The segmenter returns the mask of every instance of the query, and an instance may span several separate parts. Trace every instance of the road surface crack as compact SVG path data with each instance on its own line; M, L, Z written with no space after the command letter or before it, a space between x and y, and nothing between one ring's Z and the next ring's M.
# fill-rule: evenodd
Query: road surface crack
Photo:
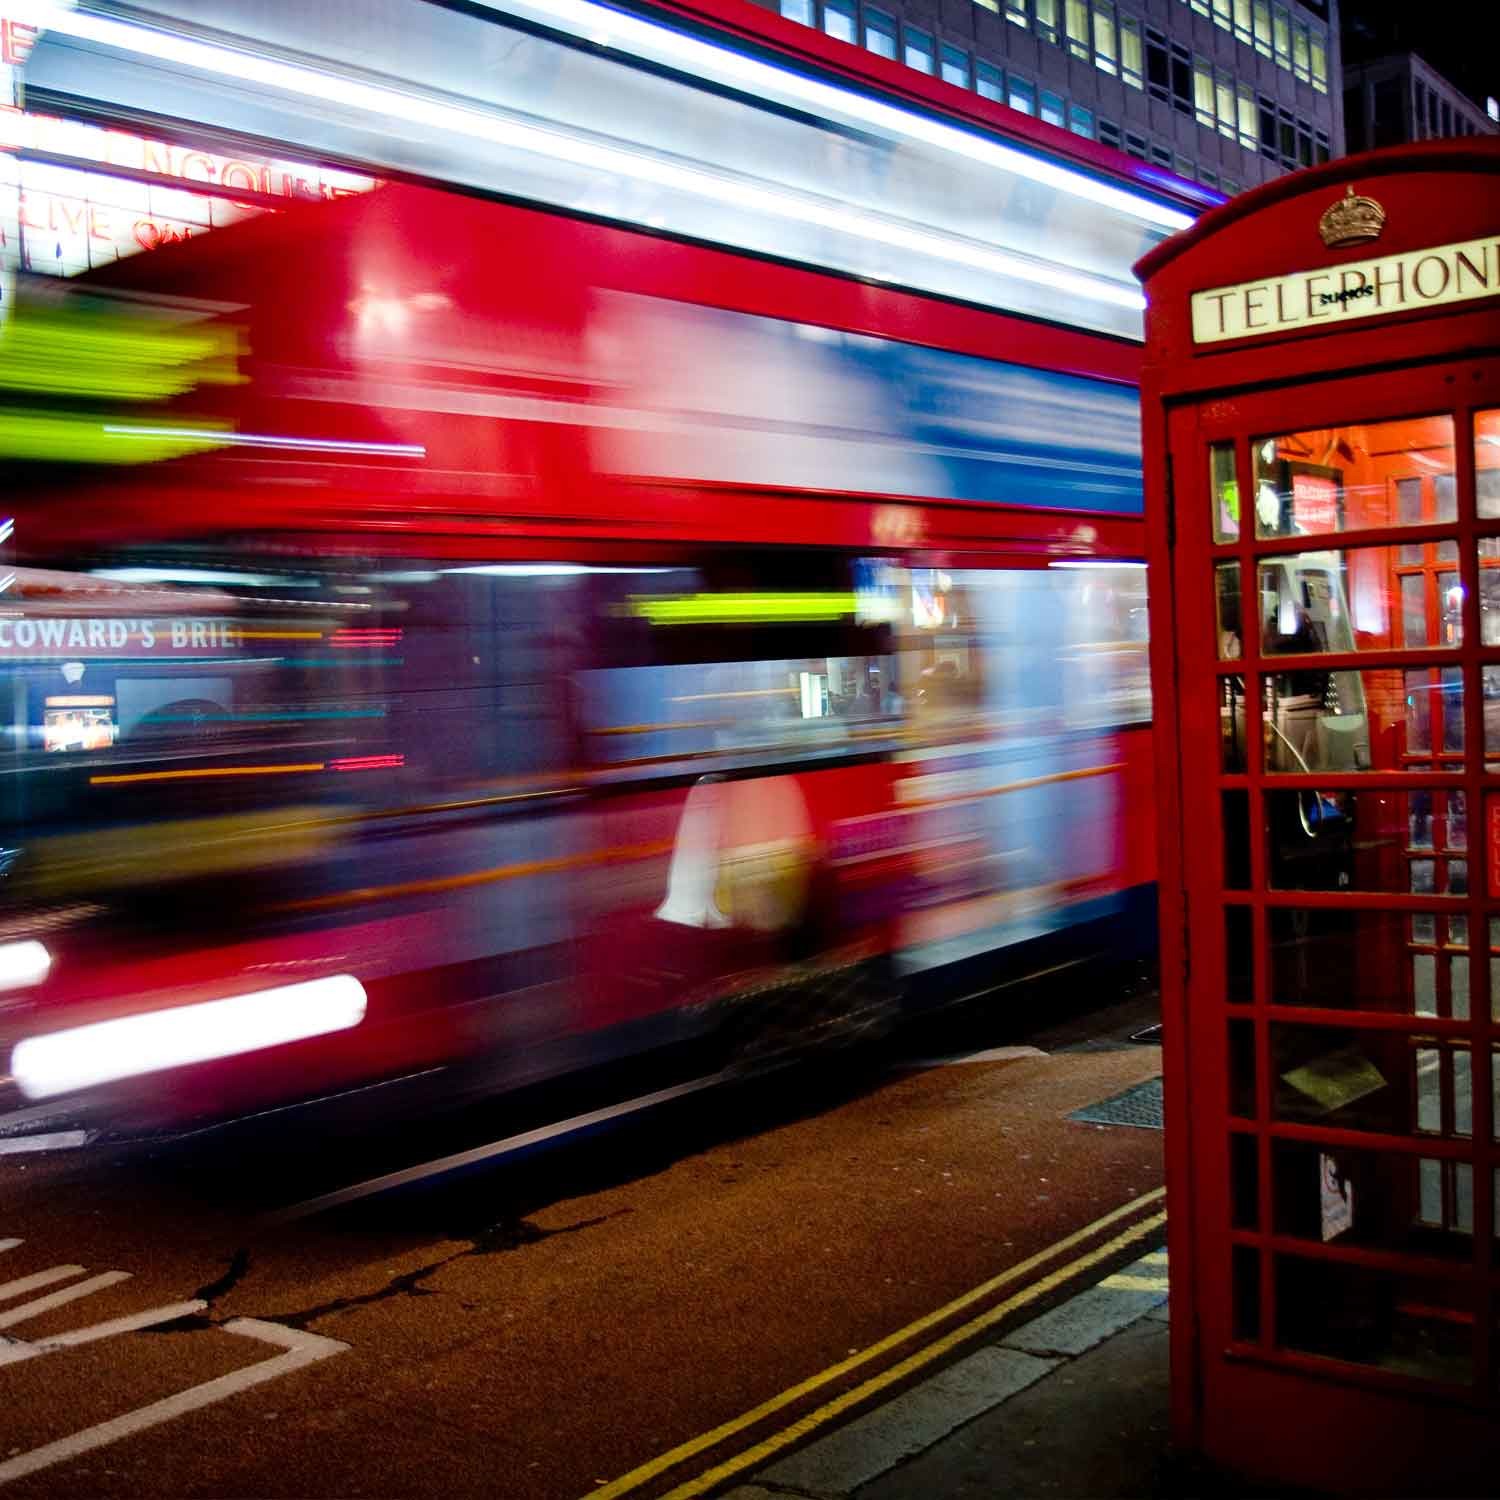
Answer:
M622 1209L551 1229L544 1228L525 1218L503 1220L477 1233L465 1236L470 1242L467 1246L413 1270L395 1276L382 1286L367 1292L332 1299L297 1312L264 1314L266 1320L304 1331L323 1319L396 1298L442 1295L439 1290L423 1283L449 1265L464 1259L508 1252L536 1244L556 1236L576 1233L599 1225L629 1210Z

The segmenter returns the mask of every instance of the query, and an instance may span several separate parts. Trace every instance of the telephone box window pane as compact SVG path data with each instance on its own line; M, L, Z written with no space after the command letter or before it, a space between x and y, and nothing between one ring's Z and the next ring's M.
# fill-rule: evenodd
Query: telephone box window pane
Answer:
M1220 630L1220 661L1238 661L1244 653L1241 634L1242 627L1239 615L1239 562L1221 562L1214 569L1214 590L1218 603L1218 626Z
M1475 413L1475 461L1478 516L1484 518L1500 516L1500 409Z
M1457 897L1468 893L1468 860L1440 848L1418 854L1408 851L1404 798L1387 791L1276 788L1264 793L1267 878L1270 889L1342 892L1380 892ZM1423 920L1426 914L1413 915L1413 941L1435 945L1436 929Z
M1451 982L1452 966L1465 956L1409 951L1406 914L1394 911L1276 907L1267 912L1270 960L1269 997L1274 1005L1401 1015L1441 1016L1439 975L1447 971Z
M1403 727L1402 705L1381 700L1382 674L1300 672L1281 674L1268 681L1264 710L1267 773L1304 774L1319 771L1351 772L1373 770L1371 702L1381 745L1399 745ZM1390 765L1381 769L1398 769L1403 767Z
M1313 430L1259 439L1253 444L1256 532L1260 538L1312 535L1400 525L1430 524L1453 519L1439 510L1443 502L1432 476L1453 471L1453 418L1438 416L1374 424Z
M1450 1013L1455 1020L1466 1020L1470 1018L1469 974L1469 959L1463 955L1454 955L1449 960L1450 996Z
M1218 442L1210 446L1210 486L1213 510L1214 538L1216 542L1236 541L1240 533L1240 510L1234 447L1233 442Z
M1488 645L1500 644L1500 538L1486 537L1477 540L1480 623L1480 643Z
M1233 1313L1232 1335L1236 1340L1252 1342L1260 1338L1260 1258L1257 1250L1244 1246L1234 1246L1232 1253L1232 1291Z
M1472 1255L1472 1245L1465 1240L1460 1188L1455 1175L1452 1207L1444 1214L1443 1161L1314 1142L1277 1140L1272 1145L1271 1167L1274 1233L1316 1244L1326 1243L1402 1253L1435 1254L1462 1260Z
M1461 641L1460 597L1450 590L1439 596L1437 574L1398 572L1397 547L1384 547L1292 553L1262 559L1256 570L1261 609L1261 645L1266 654L1286 656L1319 652L1383 650L1416 645L1455 647Z
M1423 574L1409 574L1401 577L1400 582L1402 606L1402 645L1409 647L1424 647L1430 645L1426 609L1427 581Z
M1243 676L1226 676L1219 679L1221 728L1221 769L1227 773L1243 773L1247 768L1245 752L1246 742L1245 692Z
M1472 1085L1470 1055L1467 1050L1459 1049L1451 1053L1453 1104L1453 1134L1464 1137L1472 1136Z
M1250 1004L1253 1000L1253 923L1251 910L1246 907L1233 906L1225 908L1226 1000L1234 1004Z
M1486 769L1493 772L1500 771L1500 666L1487 665L1482 668L1482 689L1485 744Z
M1420 1158L1419 1165L1418 1217L1420 1223L1441 1228L1443 1221L1442 1161L1434 1158Z
M1232 1220L1234 1228L1254 1230L1258 1222L1259 1175L1258 1166L1258 1143L1253 1135L1235 1133L1230 1136L1230 1175L1232 1194Z
M1419 953L1412 956L1413 1000L1413 1010L1417 1015L1432 1016L1438 1015L1436 981L1436 955Z
M1270 1024L1273 1112L1276 1120L1318 1125L1333 1129L1393 1134L1410 1138L1414 1127L1423 1135L1441 1134L1445 1054L1455 1049L1413 1045L1410 1037L1399 1032L1277 1022Z
M1255 1033L1253 1023L1247 1020L1229 1021L1228 1032L1230 1094L1230 1109L1232 1114L1243 1119L1256 1118L1257 1109Z
M1250 856L1248 794L1244 791L1234 790L1222 793L1224 886L1234 891L1248 889L1250 874Z

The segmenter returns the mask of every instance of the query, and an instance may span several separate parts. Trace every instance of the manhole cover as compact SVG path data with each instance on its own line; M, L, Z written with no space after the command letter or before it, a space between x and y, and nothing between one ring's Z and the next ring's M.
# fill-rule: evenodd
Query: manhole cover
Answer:
M1079 1122L1163 1129L1163 1102L1162 1079L1158 1076L1114 1096L1073 1112L1066 1117Z

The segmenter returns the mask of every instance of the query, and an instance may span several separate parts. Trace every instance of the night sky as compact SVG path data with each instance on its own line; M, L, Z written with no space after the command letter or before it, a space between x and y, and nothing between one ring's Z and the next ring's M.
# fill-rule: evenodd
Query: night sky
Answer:
M1487 96L1500 97L1500 4L1495 0L1344 0L1340 7L1342 36L1346 63L1406 50L1415 51L1483 108Z

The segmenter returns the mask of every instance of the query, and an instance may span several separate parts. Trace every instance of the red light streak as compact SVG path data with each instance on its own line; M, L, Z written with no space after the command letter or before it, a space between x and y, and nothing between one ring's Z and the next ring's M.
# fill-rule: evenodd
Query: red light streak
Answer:
M341 648L393 647L401 642L403 631L398 627L385 628L344 628L336 630L329 637L329 646Z
M352 771L397 768L404 766L404 754L386 754L355 757L348 757L333 759L328 762L329 769L340 771Z

